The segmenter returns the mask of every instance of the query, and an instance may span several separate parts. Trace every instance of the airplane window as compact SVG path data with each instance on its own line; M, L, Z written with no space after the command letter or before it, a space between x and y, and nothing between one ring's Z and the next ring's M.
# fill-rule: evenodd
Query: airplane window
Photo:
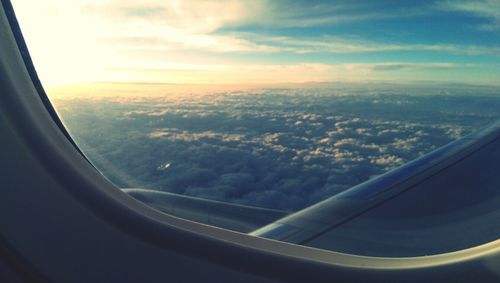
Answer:
M460 241L441 245L421 240L433 233L431 228L443 225L437 233L448 237L481 222L476 218L464 223L461 217L487 214L491 217L500 217L495 210L500 205L498 181L485 176L453 182L454 191L447 190L451 185L441 177L423 183L394 199L402 202L384 202L375 210L351 210L364 215L332 231L333 224L318 232L323 236L297 236L298 226L272 223L377 177L500 119L500 7L496 1L448 0L406 1L269 1L264 0L192 1L45 0L41 1L13 0L14 8L38 74L59 116L83 153L106 178L132 196L164 212L188 219L243 232L252 232L271 223L271 230L253 234L317 247L360 254L392 256L446 252L478 244L473 235L464 235ZM498 151L471 158L470 166L479 167L488 157L490 170L498 169L494 157L500 157ZM477 194L458 194L471 179L489 184ZM364 231L377 228L385 229L368 240ZM456 165L462 176L469 174L464 165ZM488 240L495 240L500 233L497 229ZM355 216L340 218L340 224ZM348 198L364 199L352 193ZM440 200L439 206L429 203Z

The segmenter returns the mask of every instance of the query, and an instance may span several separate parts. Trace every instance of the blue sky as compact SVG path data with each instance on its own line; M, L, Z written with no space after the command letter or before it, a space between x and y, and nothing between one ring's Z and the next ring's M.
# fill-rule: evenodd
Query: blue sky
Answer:
M500 0L438 0L404 1L389 0L373 1L272 1L268 0L180 1L78 0L74 1L48 0L41 1L15 0L14 5L41 76L50 83L59 84L75 81L138 81L180 83L275 83L322 81L432 81L496 84L500 73ZM50 35L41 36L43 30L52 30Z

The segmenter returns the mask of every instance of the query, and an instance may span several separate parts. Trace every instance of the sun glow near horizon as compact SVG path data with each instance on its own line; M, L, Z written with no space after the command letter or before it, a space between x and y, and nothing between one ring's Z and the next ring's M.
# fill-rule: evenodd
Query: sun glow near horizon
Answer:
M306 2L302 1L184 1L169 1L151 0L138 2L111 0L103 1L81 0L74 1L50 0L39 1L13 0L15 10L39 75L45 86L51 87L92 82L137 82L187 84L262 84L337 81L402 80L407 81L422 80L490 84L495 83L500 72L500 30L499 7L495 1L484 1L475 4L470 1L427 0L405 5L392 1L369 2L365 1ZM400 11L407 11L399 17Z

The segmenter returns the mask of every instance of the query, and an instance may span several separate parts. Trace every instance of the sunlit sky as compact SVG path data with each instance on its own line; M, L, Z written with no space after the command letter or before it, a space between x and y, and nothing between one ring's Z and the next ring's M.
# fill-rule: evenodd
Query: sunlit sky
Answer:
M314 1L244 0L211 1L118 0L12 0L26 40L42 82L49 86L89 82L221 83L292 83L326 81L431 81L497 84L500 76L500 0L448 0Z

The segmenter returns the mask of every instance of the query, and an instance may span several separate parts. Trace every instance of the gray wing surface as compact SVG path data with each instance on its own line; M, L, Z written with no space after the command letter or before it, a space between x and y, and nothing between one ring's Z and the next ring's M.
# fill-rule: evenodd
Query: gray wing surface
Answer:
M460 139L385 174L361 184L305 209L274 222L251 233L253 235L325 249L354 254L377 256L418 256L457 251L490 242L499 239L500 233L500 121L482 130Z
M242 205L204 199L160 191L144 189L123 189L121 190L138 200L156 209L174 216L202 223L245 233L252 231L288 215L290 213L282 211Z

